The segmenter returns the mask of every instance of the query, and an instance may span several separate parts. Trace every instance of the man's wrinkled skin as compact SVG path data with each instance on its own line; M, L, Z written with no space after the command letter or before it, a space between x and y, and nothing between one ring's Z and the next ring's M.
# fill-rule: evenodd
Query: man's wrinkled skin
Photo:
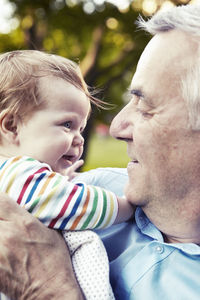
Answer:
M83 299L74 275L72 268L69 254L65 242L59 233L46 227L8 197L4 194L0 194L0 283L0 290L11 298L16 300L33 299L74 299ZM41 267L37 268L39 264Z

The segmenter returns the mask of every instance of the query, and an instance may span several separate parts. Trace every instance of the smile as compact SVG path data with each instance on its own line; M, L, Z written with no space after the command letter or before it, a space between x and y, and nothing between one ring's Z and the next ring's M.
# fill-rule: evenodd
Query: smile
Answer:
M129 162L127 166L127 170L129 170L133 168L137 165L139 165L139 162L137 160L133 160Z
M62 158L72 164L77 160L76 156L70 155L63 155Z
M140 163L136 160L133 160L130 162L135 163Z

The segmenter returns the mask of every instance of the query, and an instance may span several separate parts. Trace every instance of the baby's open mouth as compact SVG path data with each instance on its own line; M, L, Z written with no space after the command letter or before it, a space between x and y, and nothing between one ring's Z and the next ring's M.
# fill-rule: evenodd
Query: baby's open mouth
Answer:
M63 157L62 158L73 163L76 159L76 157L72 155L63 155Z

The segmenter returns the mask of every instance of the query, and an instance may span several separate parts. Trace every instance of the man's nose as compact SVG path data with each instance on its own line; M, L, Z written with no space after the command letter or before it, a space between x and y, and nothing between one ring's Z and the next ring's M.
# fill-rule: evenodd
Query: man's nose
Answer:
M127 107L124 107L116 116L113 120L110 127L110 135L117 139L124 140L128 140L132 139L132 124L130 118L130 111L129 113Z

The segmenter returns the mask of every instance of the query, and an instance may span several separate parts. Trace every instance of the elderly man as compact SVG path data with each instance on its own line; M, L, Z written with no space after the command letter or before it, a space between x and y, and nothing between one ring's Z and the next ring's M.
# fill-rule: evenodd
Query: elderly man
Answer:
M132 99L115 118L111 125L111 134L118 139L126 141L128 146L128 153L131 159L128 165L128 182L125 188L125 195L131 203L138 206L135 216L135 220L115 226L101 233L110 261L111 282L116 299L134 299L138 300L151 299L174 299L179 300L188 299L199 300L200 290L199 277L200 269L200 148L200 6L175 7L168 12L158 13L146 23L141 20L140 25L154 36L145 49L140 59L131 84ZM72 273L66 250L58 234L47 229L8 199L2 199L0 207L0 242L3 246L0 256L0 289L14 299L81 299L82 297ZM116 169L99 169L79 176L88 182L106 187L118 193L126 179L126 173ZM20 250L25 258L21 259ZM4 231L9 231L9 237Z

